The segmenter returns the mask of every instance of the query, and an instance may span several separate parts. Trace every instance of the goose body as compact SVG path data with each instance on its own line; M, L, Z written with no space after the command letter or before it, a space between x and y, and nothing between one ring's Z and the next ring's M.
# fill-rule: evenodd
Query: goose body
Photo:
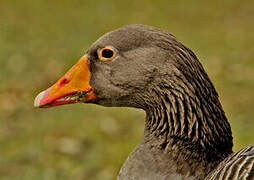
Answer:
M182 180L225 179L245 179L253 179L254 171L254 160L253 145L235 153L232 150L233 143L231 129L221 105L216 90L195 54L181 43L171 34L153 27L142 25L128 25L106 34L100 38L88 49L86 53L56 84L39 94L36 98L34 103L35 107L47 107L78 102L92 103L107 106L125 106L143 109L146 113L144 136L141 142L129 156L119 172L117 180Z
M254 178L254 145L252 145L245 148L244 148L237 152L233 153L219 164L205 179L206 180L253 180Z

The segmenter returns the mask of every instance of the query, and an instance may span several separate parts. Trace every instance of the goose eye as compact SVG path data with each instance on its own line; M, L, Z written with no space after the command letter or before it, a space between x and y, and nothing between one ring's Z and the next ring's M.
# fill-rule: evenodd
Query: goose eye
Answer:
M113 48L105 47L106 48L102 48L99 53L99 59L102 60L112 60L115 56L115 50Z

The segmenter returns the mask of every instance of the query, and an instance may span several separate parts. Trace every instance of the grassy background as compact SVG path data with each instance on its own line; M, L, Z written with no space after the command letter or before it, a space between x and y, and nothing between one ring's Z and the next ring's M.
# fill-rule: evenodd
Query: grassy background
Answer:
M73 65L94 40L106 32L126 24L137 23L152 25L171 32L181 41L195 52L204 66L214 83L220 95L220 98L232 127L234 136L235 150L254 142L254 111L254 44L254 1L228 0L201 1L203 0L177 1L150 0L142 1L127 0L123 1L111 0L82 0L0 0L0 128L0 179L39 180L71 179L108 180L115 178L122 164L130 152L141 139L143 131L144 113L139 110L124 108L106 108L93 105L85 105L81 104L57 107L50 109L33 109L33 100L37 93L51 85L67 70Z

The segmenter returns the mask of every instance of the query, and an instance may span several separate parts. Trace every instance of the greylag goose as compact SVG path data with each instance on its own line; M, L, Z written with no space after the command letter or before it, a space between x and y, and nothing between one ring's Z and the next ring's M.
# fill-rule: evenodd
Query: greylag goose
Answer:
M48 107L79 102L92 103L107 106L123 106L143 109L146 113L144 135L141 142L129 156L121 169L117 179L122 180L175 180L231 179L254 179L254 145L250 146L235 153L231 150L233 146L231 128L220 103L216 90L195 54L181 43L170 33L145 25L128 25L108 33L104 35L95 42L72 68L59 80L52 86L38 95L34 102L34 107Z

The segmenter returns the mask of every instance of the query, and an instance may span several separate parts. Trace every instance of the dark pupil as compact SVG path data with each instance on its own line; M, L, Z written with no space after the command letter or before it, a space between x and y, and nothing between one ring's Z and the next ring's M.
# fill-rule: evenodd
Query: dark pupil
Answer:
M114 54L112 50L108 49L104 49L102 52L102 57L107 58L111 58L113 55Z

